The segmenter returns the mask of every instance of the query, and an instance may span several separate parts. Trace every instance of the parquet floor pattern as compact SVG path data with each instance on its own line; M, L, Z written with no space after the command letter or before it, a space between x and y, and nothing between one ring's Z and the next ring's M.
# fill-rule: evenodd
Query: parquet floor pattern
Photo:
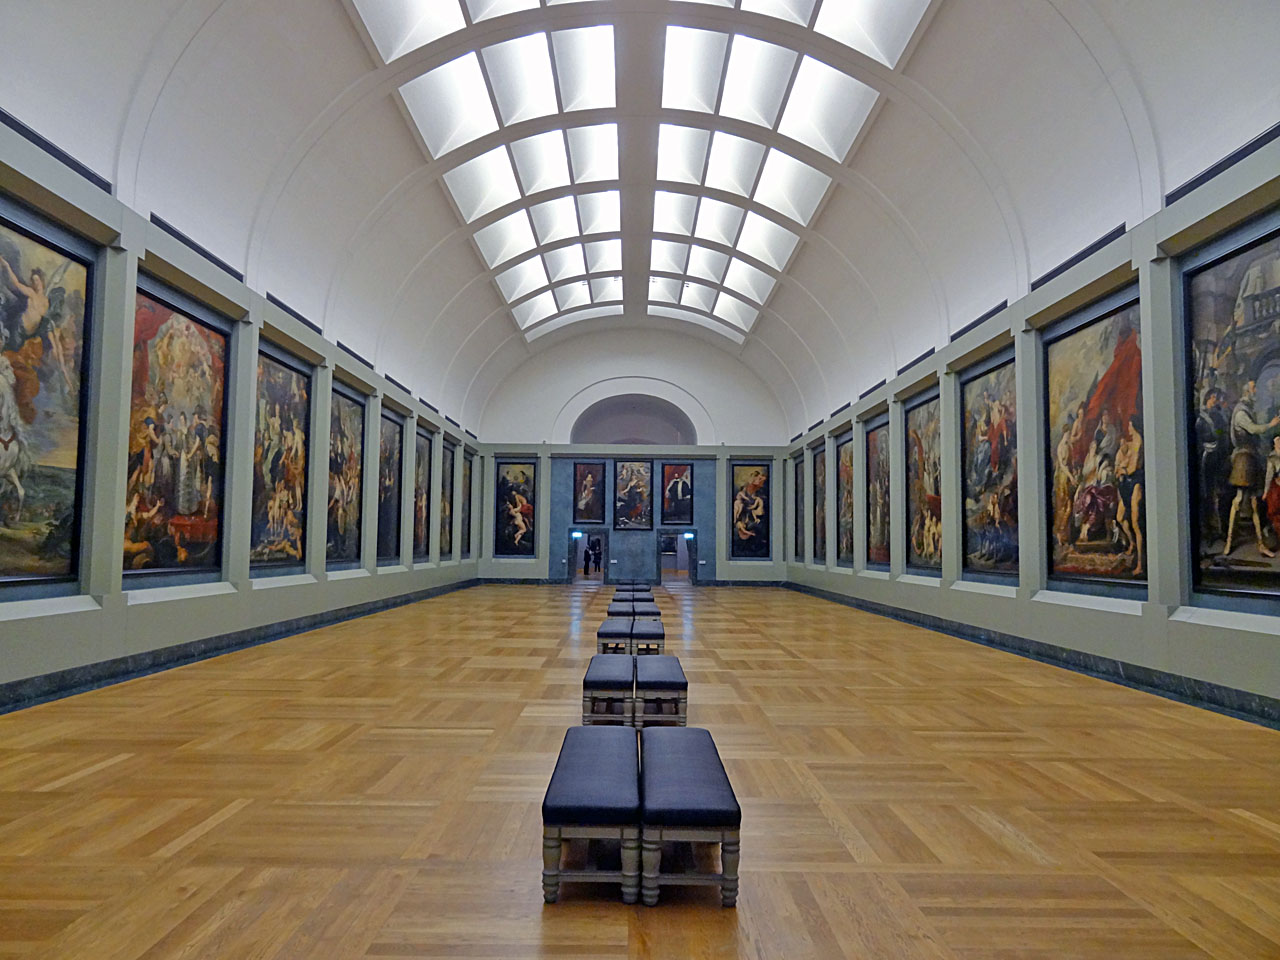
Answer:
M659 908L622 906L615 887L568 885L558 905L543 907L540 884L540 802L566 726L579 722L580 684L609 591L597 587L483 586L0 717L0 957L112 960L338 958L847 958L897 960L1267 960L1280 954L1280 733L790 592L772 589L659 587L670 652L680 655L690 681L690 723L712 729L744 811L739 908L722 910L712 889L665 889Z

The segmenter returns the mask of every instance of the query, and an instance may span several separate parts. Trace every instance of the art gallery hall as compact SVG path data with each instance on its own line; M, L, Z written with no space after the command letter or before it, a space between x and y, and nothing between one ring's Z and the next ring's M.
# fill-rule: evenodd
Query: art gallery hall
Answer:
M670 0L0 0L9 40L0 85L0 960L343 960L476 958L890 960L1280 960L1280 10L1272 0Z

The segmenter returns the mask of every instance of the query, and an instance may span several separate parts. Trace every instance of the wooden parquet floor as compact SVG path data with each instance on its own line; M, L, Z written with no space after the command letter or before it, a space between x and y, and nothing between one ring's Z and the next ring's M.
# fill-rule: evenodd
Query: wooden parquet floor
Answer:
M567 885L560 904L543 906L540 885L540 802L566 726L579 722L580 684L609 591L580 587L487 585L0 717L0 957L112 960L339 958L857 958L861 960L1263 960L1280 957L1280 733L780 589L658 589L669 641L690 676L690 723L712 729L744 811L739 908L722 910L711 888L665 889L658 908L622 906L615 886Z

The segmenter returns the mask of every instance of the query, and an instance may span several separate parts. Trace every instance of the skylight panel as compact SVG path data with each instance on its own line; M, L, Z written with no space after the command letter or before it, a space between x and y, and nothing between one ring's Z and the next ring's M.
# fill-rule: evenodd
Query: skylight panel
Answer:
M807 226L830 183L830 177L776 149L771 149L766 160L755 195L757 201L802 224Z
M445 183L466 222L470 222L504 205L519 199L520 195L514 172L505 147L498 147L444 173Z
M670 124L660 124L659 131L657 179L697 184L701 183L708 150L708 144L711 138L709 131Z
M561 315L526 332L526 339L531 342L539 338L571 324L604 317L620 315L623 311L621 305L607 305L576 309L570 313Z
M555 130L513 142L511 148L520 182L526 195L570 185L570 176L563 131Z
M727 191L746 197L750 195L765 152L764 145L718 130L712 138L705 181L706 186Z
M520 210L495 222L477 232L474 237L483 257L490 268L534 249L537 244L525 210Z
M581 195L577 199L578 210L580 215L584 234L611 233L620 231L620 199L618 190L613 190Z
M538 0L465 0L468 9L474 22L523 10L538 8ZM426 0L426 2L434 3L438 0Z
M554 114L559 111L546 34L538 33L483 48L482 55L503 124L509 125L525 120Z
M865 122L876 100L877 92L855 79L807 55L802 61L779 126L779 132L819 151L839 162L843 162L858 132Z
M775 279L756 268L735 257L730 263L724 278L724 286L758 303L765 303L775 284Z
M555 32L551 34L562 104L564 112L602 108L613 108L616 104L614 46L613 28L610 24Z
M660 190L655 192L654 201L654 232L692 235L697 205L697 197Z
M594 273L613 271L620 271L622 267L622 241L618 239L589 243L585 245L585 251L589 272Z
M466 24L457 0L434 0L424 3L419 0L355 0L356 8L384 62L388 62L445 35L464 28Z
M667 27L664 60L662 108L667 109L682 109L714 114L728 34L672 25Z
M732 295L722 292L717 298L715 305L711 312L716 316L744 330L749 330L758 315L758 310L750 306Z
M746 36L737 35L733 39L725 77L724 90L719 113L724 116L736 118L772 129L776 121L797 55L794 51Z
M741 8L744 11L753 12L787 20L807 26L815 4L815 0L743 0ZM842 2L842 0L829 0L829 2Z
M745 342L745 336L735 328L730 327L711 319L681 308L662 305L654 305L649 308L649 313L654 316L673 319L705 328L740 345Z
M654 301L673 303L678 303L681 289L681 282L675 278L661 277L650 277L649 284L649 300Z
M553 282L562 281L572 277L580 277L587 273L582 244L574 244L569 246L547 251L543 256L548 274Z
M685 306L710 312L718 295L718 291L714 288L702 283L686 282L683 286L680 303Z
M713 250L709 248L695 245L691 248L687 272L689 276L709 281L716 284L720 283L725 271L729 258L725 253Z
M838 3L824 3L814 25L813 30L874 58L890 67L894 66L906 41L901 40L896 51L882 45L890 36L900 34L902 30L885 30L893 27L895 22L909 21L908 39L928 0L896 0L891 5L878 0L843 0Z
M752 212L746 215L737 245L738 250L779 270L784 269L799 239L796 234L756 213Z
M542 260L536 255L497 275L496 282L508 302L512 302L540 288L548 285L549 281Z
M709 198L702 198L694 231L694 236L730 246L734 245L737 232L743 216L743 210L733 205Z
M469 53L405 83L400 90L406 106L432 156L438 158L456 148L497 130L498 125L476 54Z
M656 239L652 241L650 269L654 271L684 274L686 266L689 251L689 245L665 240Z
M512 312L516 319L517 323L522 329L553 315L558 311L554 295L549 290L544 292L512 307Z
M593 303L622 300L622 277L614 276L612 277L597 278L590 281Z
M571 159L574 183L618 179L618 148L617 125L612 123L583 127L571 128L566 131Z
M583 281L556 286L553 291L559 310L564 311L575 307L589 305L591 301L590 292L587 282Z
M573 197L563 197L534 205L529 209L539 244L546 244L579 235L579 227Z

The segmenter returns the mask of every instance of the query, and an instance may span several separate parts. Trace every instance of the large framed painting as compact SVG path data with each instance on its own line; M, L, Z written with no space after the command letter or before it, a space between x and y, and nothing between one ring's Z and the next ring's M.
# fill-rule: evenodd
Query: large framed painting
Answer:
M964 501L964 569L983 575L1016 576L1018 569L1018 490L1015 363L1009 349L967 372L962 384L962 464Z
M139 276L135 306L123 562L126 575L141 571L217 571L221 566L226 368L231 324L149 278Z
M826 451L824 446L814 451L813 459L813 562L820 565L826 565L827 544L826 529Z
M453 559L454 478L456 458L456 445L444 441L442 445L439 547L440 560Z
M836 453L837 563L842 566L853 566L855 550L854 537L854 472L852 432L836 440Z
M396 563L401 561L401 484L403 437L404 424L401 418L383 412L379 419L379 479L377 505L376 556L379 563Z
M495 557L513 557L527 558L535 556L536 532L536 462L497 462L495 468L496 479L495 492Z
M651 530L653 525L652 461L621 461L615 461L615 488L613 522L613 530Z
M365 400L356 391L335 385L331 396L329 464L329 492L327 515L326 564L354 564L360 562L361 550Z
M474 464L474 456L464 452L462 471L462 484L460 504L460 526L461 530L460 556L463 560L470 558L472 550L472 507Z
M429 533L430 525L430 494L432 459L432 434L419 428L415 433L415 446L413 536L412 553L415 561L425 561L429 559L430 551Z
M730 534L730 558L737 560L769 560L771 556L771 493L770 478L771 464L767 462L734 462L730 464L732 507L732 520Z
M664 463L662 469L662 524L667 525L691 525L693 521L693 463Z
M793 475L793 484L792 488L794 517L793 541L794 560L798 563L803 563L805 558L804 541L805 516L804 509L804 459L802 455L794 458L792 471Z
M1065 320L1045 331L1047 472L1049 480L1049 576L1065 580L1145 581L1144 433L1142 399L1142 359L1139 334L1140 318L1134 291Z
M1187 339L1192 553L1195 560L1193 577L1196 590L1277 599L1280 595L1280 213L1275 213L1182 259L1184 308Z
M589 462L575 462L573 466L574 475L573 500L573 524L604 523L604 508L605 464L599 460Z
M887 414L868 424L865 434L867 487L866 558L868 566L887 567L891 561L891 536L890 429Z
M906 565L910 568L932 573L940 572L942 564L942 510L940 442L940 403L938 391L935 389L908 401L905 411L905 455L907 480L906 527Z
M306 524L307 464L309 442L310 378L302 362L264 341L258 355L253 487L251 513L250 562L256 566L301 564L304 559L304 536Z
M87 363L89 348L93 247L20 209L0 202L0 582L73 580L78 572Z

